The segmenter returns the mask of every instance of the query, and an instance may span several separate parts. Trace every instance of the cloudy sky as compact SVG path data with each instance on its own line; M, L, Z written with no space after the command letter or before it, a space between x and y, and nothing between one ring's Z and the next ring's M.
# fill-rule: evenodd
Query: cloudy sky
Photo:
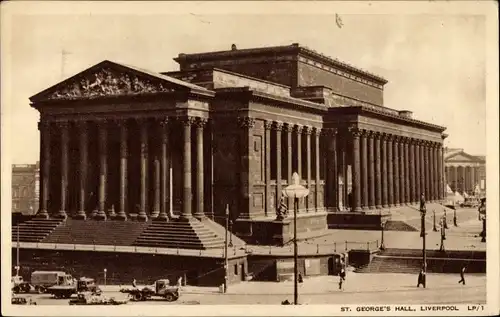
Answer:
M125 4L116 2L103 11L101 7L68 7L63 14L54 14L50 9L17 14L10 17L8 35L9 73L1 78L9 83L9 99L2 104L3 120L9 120L11 132L11 159L13 163L33 163L39 158L38 112L30 108L28 98L46 88L105 59L120 62L155 71L177 70L177 65L172 59L182 52L187 53L230 49L232 42L241 48L298 43L380 75L389 80L385 90L385 106L413 111L415 118L446 126L449 137L446 142L447 146L464 148L468 153L480 155L486 153L485 126L486 119L485 82L485 19L482 15L423 13L396 14L394 10L379 11L345 9L319 8L314 12L295 9L293 14L286 14L287 10L261 8L267 14L259 14L253 6L251 10L239 9L238 14L228 14L214 8L210 3L180 10L170 10L168 5L139 14L139 7L125 9ZM340 13L344 26L340 29L335 22L335 13ZM62 50L67 52L63 60Z

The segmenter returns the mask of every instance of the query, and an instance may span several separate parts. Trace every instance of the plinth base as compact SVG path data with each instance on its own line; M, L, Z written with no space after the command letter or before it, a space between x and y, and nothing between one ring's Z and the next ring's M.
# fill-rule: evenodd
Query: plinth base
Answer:
M247 243L258 245L277 245L282 246L293 241L294 234L293 229L294 219L293 215L289 216L282 220L277 220L273 218L237 219L234 224L233 231L235 234ZM312 213L297 214L297 240L302 240L319 236L324 235L327 229L327 213L323 212L316 212Z

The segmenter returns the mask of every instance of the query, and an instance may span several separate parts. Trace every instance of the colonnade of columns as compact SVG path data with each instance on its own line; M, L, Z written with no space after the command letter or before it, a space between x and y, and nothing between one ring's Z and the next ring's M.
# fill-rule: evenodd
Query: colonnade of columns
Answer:
M354 128L349 128L353 142L352 177L353 181L352 188L353 195L352 210L357 211L385 208L417 203L423 193L427 201L437 201L443 199L444 193L443 165L442 156L442 144L438 142L433 142L389 134Z
M462 165L446 166L445 171L446 179L450 187L453 191L457 191L462 194L465 192L470 195L473 195L476 185L479 185L479 168L481 167L464 164Z
M266 177L266 201L269 202L269 198L271 194L271 180L275 175L276 183L276 195L275 200L276 204L275 208L278 208L282 190L286 184L291 184L293 172L297 172L307 188L314 189L308 197L303 201L299 201L299 209L305 209L306 212L313 211L318 211L324 207L322 197L320 173L320 167L321 147L320 145L322 132L320 128L267 120L264 125L265 129L265 145L271 145L271 133L274 133L276 154L273 163L267 154L266 164L267 168ZM293 207L293 201L291 198L287 201L289 209ZM282 153L282 142L286 142L286 153ZM271 164L274 164L276 173L271 175ZM266 146L266 151L273 150ZM305 157L301 154L305 149ZM282 175L282 171L285 171L286 175ZM286 164L284 169L282 164ZM282 182L286 179L286 183Z
M41 139L41 196L39 216L48 218L51 169L55 156L60 156L60 206L53 216L65 218L68 213L68 185L78 186L78 206L75 217L85 219L89 208L95 208L88 203L89 179L89 143L97 141L98 145L97 161L92 162L92 166L98 166L98 202L94 218L103 220L110 216L125 221L133 211L129 210L127 202L130 168L128 161L130 153L129 140L135 138L134 134L138 132L140 141L139 160L140 178L139 187L140 195L137 218L142 221L152 218L167 220L171 217L168 212L169 193L171 154L169 139L169 117L161 118L134 118L139 131L130 131L130 120L122 119L100 119L92 121L56 122L43 121L39 123ZM185 219L205 217L204 209L203 152L203 132L207 119L199 117L180 117L176 118L183 126L182 140L183 144L183 204L180 218ZM108 139L110 128L119 128L119 154L116 162L119 166L119 197L118 212L116 216L105 213L108 204L109 182L109 157L114 158L110 153ZM69 179L69 149L71 136L76 139L78 145L79 165L70 167L78 170L78 180ZM191 132L194 125L196 129L196 179L195 212L192 214L193 188L192 183ZM153 201L148 203L148 177L153 177ZM89 128L91 123L97 126L97 140L90 140ZM60 146L53 146L52 135L60 134ZM70 135L69 130L71 124L75 125L77 133ZM152 176L147 165L153 163ZM148 143L152 140L156 140L152 146ZM155 159L149 160L150 154Z

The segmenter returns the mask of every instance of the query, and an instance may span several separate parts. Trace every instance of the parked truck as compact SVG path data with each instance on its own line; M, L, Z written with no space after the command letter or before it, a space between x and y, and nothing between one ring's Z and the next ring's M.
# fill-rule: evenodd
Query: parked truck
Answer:
M123 293L129 294L133 301L144 301L149 300L153 297L160 297L164 298L168 302L176 301L179 297L179 287L175 286L169 286L169 279L158 279L153 285L140 288L135 287L131 288L124 288L119 291Z
M77 280L71 279L73 280L66 280L59 284L47 288L47 292L57 298L70 298L74 294L82 292L88 292L94 295L100 295L102 291L95 283L94 279L90 278L83 277Z
M31 285L37 293L46 293L47 289L55 285L61 285L67 283L69 283L74 280L72 276L62 271L34 271L31 275Z

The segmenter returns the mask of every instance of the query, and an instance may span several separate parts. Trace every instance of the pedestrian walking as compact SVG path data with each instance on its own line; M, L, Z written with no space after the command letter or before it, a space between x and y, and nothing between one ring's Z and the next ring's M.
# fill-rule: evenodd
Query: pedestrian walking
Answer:
M136 279L133 279L132 286L135 288L137 288L136 281Z
M422 268L419 273L418 277L418 281L417 286L418 288L421 284L425 289L425 272L423 268Z
M465 275L466 267L465 265L461 268L460 275L461 278L458 283L460 284L461 282L464 286L465 284Z
M298 283L303 283L303 278L301 273L299 273L298 276Z
M340 274L339 277L339 290L343 290L343 282L344 280L342 276Z

